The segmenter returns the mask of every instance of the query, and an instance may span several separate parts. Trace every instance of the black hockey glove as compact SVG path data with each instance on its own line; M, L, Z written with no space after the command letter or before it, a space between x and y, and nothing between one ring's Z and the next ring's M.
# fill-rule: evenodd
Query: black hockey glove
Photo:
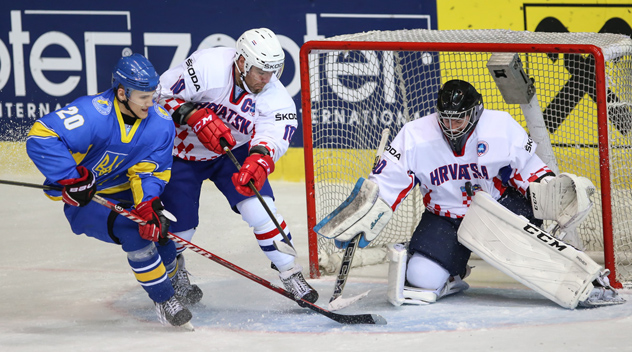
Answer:
M152 241L157 242L161 245L167 244L168 239L167 235L170 224L170 220L163 214L164 207L161 201L157 196L147 201L140 203L132 213L146 222L144 225L139 225L139 233L142 238Z
M58 183L64 186L62 193L62 200L69 205L82 207L88 204L96 193L96 184L94 176L90 171L83 166L78 166L76 170L80 173L80 178L72 178L58 181Z

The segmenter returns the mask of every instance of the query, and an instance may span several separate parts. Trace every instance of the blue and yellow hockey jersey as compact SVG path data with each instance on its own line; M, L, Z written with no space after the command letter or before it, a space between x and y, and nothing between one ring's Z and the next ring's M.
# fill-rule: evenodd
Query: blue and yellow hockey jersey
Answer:
M132 188L135 205L161 194L170 177L172 161L172 152L175 129L174 124L170 116L162 106L155 104L149 110L149 115L144 120L137 119L131 128L126 128L112 88L98 95L80 97L67 106L44 116L35 122L27 138L26 147L28 155L46 178L45 184L60 187L57 181L65 179L80 177L75 167L82 165L94 173L97 185L97 193L111 194ZM61 191L45 191L49 197L56 200L61 200Z

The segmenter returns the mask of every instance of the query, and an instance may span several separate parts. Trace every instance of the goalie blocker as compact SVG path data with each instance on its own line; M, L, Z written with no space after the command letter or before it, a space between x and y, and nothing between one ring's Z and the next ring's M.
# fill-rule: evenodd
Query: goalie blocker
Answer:
M392 209L384 200L379 197L379 188L377 184L362 177L361 176L356 183L352 192L343 203L314 227L315 232L324 237L331 239L335 239L336 245L340 248L345 248L349 241L350 241L359 234L362 235L358 243L360 248L366 247L371 241L375 239L388 223L393 213Z
M498 203L487 193L479 190L474 197L471 205L462 222L458 232L458 238L461 243L494 267L563 307L573 309L578 306L591 307L603 305L618 304L625 302L610 286L606 277L608 272L582 252L531 224L523 217L516 215Z

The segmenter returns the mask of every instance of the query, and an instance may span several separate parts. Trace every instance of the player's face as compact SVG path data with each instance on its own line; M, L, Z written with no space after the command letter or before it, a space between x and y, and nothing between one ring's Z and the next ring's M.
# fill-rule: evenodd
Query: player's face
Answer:
M258 93L262 91L265 85L269 82L271 78L274 73L273 72L265 71L253 65L247 74L246 74L245 78L245 82L253 93Z
M463 118L455 118L457 117L449 118L442 118L441 120L446 129L447 130L453 134L457 134L465 129L468 125L470 120L470 117L471 116L467 115Z
M130 109L141 119L147 118L149 109L153 106L153 96L155 91L146 92L134 90L132 90L128 99ZM119 93L124 90L119 88Z

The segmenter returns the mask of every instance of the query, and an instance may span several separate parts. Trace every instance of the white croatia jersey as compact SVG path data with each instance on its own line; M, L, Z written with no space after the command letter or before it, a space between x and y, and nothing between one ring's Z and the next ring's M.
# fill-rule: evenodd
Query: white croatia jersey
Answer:
M379 195L395 210L417 183L423 196L424 205L428 211L438 215L454 218L463 218L473 198L466 191L466 183L470 181L473 193L479 190L487 191L495 199L499 199L508 185L525 195L529 183L551 171L541 159L535 154L536 144L519 124L506 112L490 110L484 110L476 127L467 139L462 156L455 155L443 134L435 113L405 124L384 153L382 160L373 171L369 178L379 184Z
M166 71L160 78L159 100L171 114L184 103L193 102L198 109L208 108L214 111L227 125L236 141L236 148L249 142L251 147L255 145L262 145L268 148L275 163L287 150L291 139L297 128L296 106L286 89L275 75L259 94L252 94L235 86L233 63L236 52L235 48L217 47L196 51L181 64ZM176 125L176 134L173 155L186 160L211 160L217 158L219 155L205 148L189 125Z

